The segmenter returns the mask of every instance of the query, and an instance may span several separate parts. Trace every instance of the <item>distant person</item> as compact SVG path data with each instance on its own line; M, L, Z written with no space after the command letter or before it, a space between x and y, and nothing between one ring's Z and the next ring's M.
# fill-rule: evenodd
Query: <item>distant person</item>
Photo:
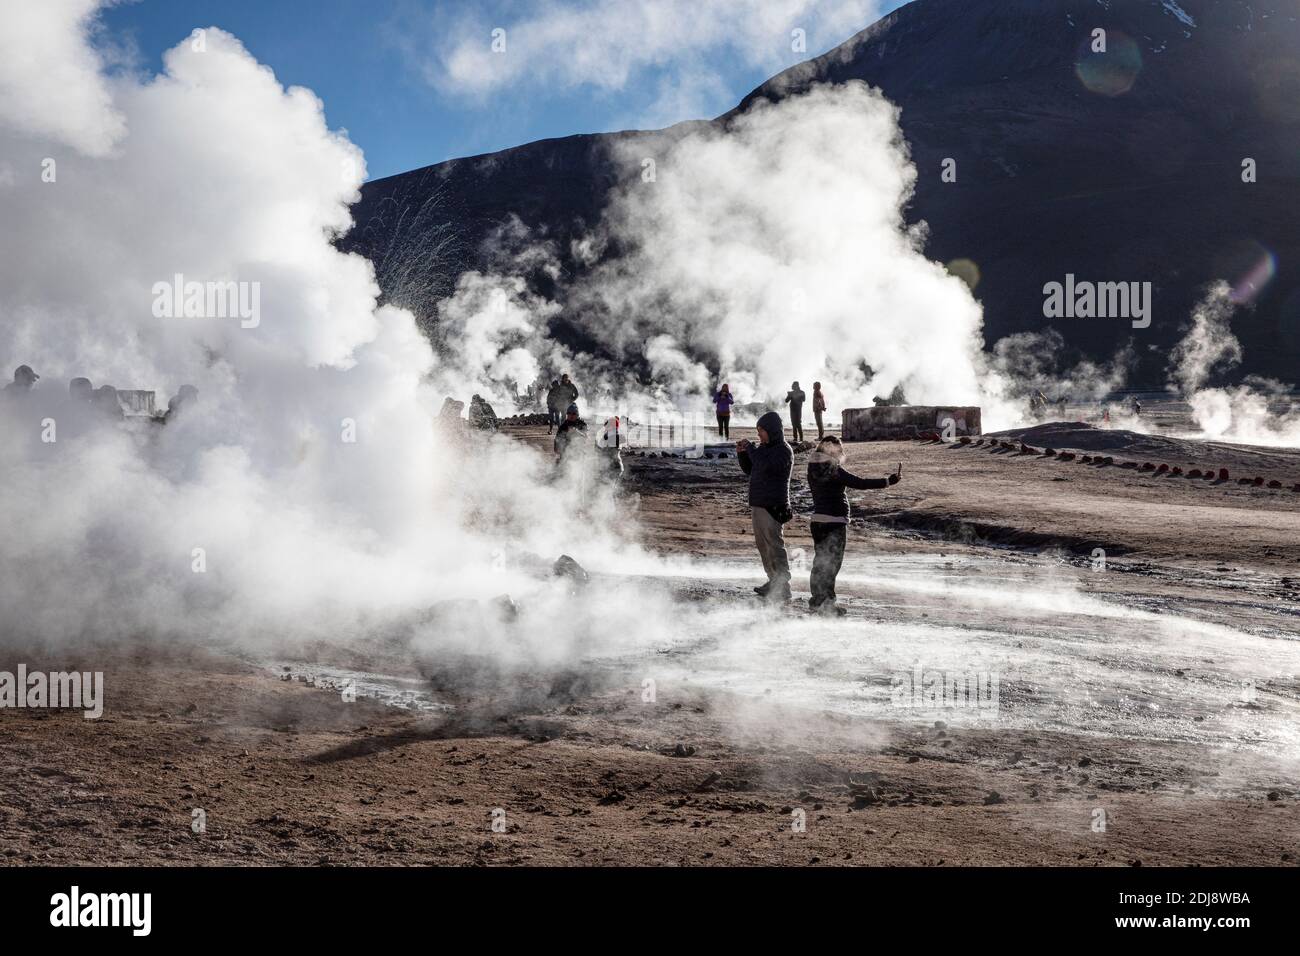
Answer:
M93 407L108 417L115 420L123 420L125 415L117 395L117 391L112 385L104 385L94 391Z
M579 416L579 409L576 404L572 404L567 407L565 418L557 430L554 442L554 447L557 463L562 463L572 450L576 448L582 449L585 444L587 425Z
M1134 399L1134 412L1135 416L1140 417L1142 414L1142 404L1140 400Z
M1061 421L1065 421L1068 414L1068 398L1063 396L1058 399L1058 412Z
M13 381L5 386L3 391L10 397L21 397L30 393L33 387L40 378L29 365L21 365L14 371Z
M794 452L784 439L783 424L779 413L767 412L757 422L758 446L744 438L736 444L738 461L744 473L749 476L748 502L751 508L755 543L768 578L765 584L754 589L758 595L774 602L788 602L791 598L789 561L782 529L792 518L789 492Z
M552 434L554 429L558 427L563 419L562 407L559 402L558 398L559 380L554 378L546 392L546 400L548 419L548 435Z
M468 412L468 423L470 427L480 430L496 432L498 425L498 419L492 406L478 394L474 394L471 399Z
M836 603L835 583L843 562L850 511L847 489L867 490L884 488L899 482L901 474L892 474L882 479L862 478L847 471L842 467L843 449L840 439L830 435L820 441L809 462L807 476L813 499L814 512L810 520L815 552L810 578L811 596L809 600L810 609L817 612L844 615L846 611Z
M785 401L790 407L791 423L793 442L800 443L804 441L804 434L802 426L802 414L803 406L806 400L806 394L800 387L796 380L787 394Z
M164 423L172 422L179 416L183 409L191 407L197 403L198 391L193 385L185 384L180 387L176 395L169 399L167 409L163 416Z
M71 400L75 403L88 405L93 403L94 390L91 381L84 377L78 377L71 380L69 384L69 393Z
M622 439L621 434L622 423L620 417L616 416L607 420L595 444L598 451L606 460L606 472L617 478L621 478L625 474L621 454Z
M571 405L575 404L579 395L579 391L576 386L570 379L569 374L563 373L560 379L557 390L557 407L561 409L566 409Z
M729 438L729 425L732 407L735 401L729 389L729 385L724 383L714 397L714 401L718 426L718 433L720 437Z
M813 388L813 412L818 432L818 442L824 438L824 424L823 417L827 407L824 393L820 382L815 382Z

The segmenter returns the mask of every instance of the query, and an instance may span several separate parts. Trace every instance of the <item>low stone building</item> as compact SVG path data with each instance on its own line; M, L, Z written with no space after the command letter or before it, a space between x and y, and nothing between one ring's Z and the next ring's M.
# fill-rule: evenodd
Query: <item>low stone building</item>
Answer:
M846 409L843 413L842 438L846 441L871 441L909 439L921 434L932 432L945 433L951 424L950 437L977 436L981 434L981 411L979 407L939 406L882 406L870 408Z

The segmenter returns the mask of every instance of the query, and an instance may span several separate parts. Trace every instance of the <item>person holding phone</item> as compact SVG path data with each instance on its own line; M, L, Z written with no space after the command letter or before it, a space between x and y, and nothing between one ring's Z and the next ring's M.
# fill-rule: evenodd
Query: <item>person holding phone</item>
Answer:
M810 520L815 553L810 579L811 596L809 600L809 608L816 613L843 615L847 612L838 605L835 587L838 574L842 566L846 546L850 507L847 489L867 490L888 488L901 480L901 462L897 472L884 478L862 478L842 468L843 448L840 438L829 436L821 440L809 460L808 480L813 499L814 512Z
M792 600L789 562L782 527L794 517L790 505L790 482L792 473L793 451L784 438L782 418L775 412L767 412L757 422L758 446L743 438L736 445L738 462L743 472L749 476L749 494L755 543L768 578L765 584L754 589L758 595L774 603L783 603Z
M732 407L735 401L728 384L724 383L714 397L719 436L729 438L729 426Z

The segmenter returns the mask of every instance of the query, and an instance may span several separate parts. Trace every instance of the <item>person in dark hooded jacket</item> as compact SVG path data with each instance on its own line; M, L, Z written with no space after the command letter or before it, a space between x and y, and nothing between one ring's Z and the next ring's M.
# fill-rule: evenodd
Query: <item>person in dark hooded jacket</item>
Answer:
M587 423L579 417L579 409L575 403L567 407L565 419L557 430L554 442L554 449L557 463L561 463L572 450L579 449L586 450L586 437Z
M744 473L749 476L749 496L755 540L768 579L767 583L754 589L760 596L776 601L789 601L791 597L789 563L782 528L792 517L789 492L794 452L784 439L782 418L775 412L768 412L759 419L757 425L759 443L757 447L744 438L736 446L738 461Z
M828 436L821 441L808 462L808 480L813 499L814 513L811 517L811 530L815 548L815 555L810 577L811 596L808 604L813 611L843 615L845 611L836 604L835 582L843 562L850 510L847 489L882 489L899 482L901 475L893 474L881 479L863 478L846 471L842 466L843 449L840 440L834 436Z

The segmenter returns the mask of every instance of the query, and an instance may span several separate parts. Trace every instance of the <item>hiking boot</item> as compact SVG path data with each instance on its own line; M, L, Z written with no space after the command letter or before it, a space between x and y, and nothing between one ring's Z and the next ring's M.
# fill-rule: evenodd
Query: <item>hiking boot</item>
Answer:
M761 597L766 597L774 585L772 581L768 581L764 585L758 586L753 589L756 594Z
M788 603L792 601L793 597L791 589L788 583L775 588L766 596L768 601L772 603Z
M810 611L821 616L844 616L848 613L845 608L839 606L834 599L827 599L814 603L810 598L809 603Z

